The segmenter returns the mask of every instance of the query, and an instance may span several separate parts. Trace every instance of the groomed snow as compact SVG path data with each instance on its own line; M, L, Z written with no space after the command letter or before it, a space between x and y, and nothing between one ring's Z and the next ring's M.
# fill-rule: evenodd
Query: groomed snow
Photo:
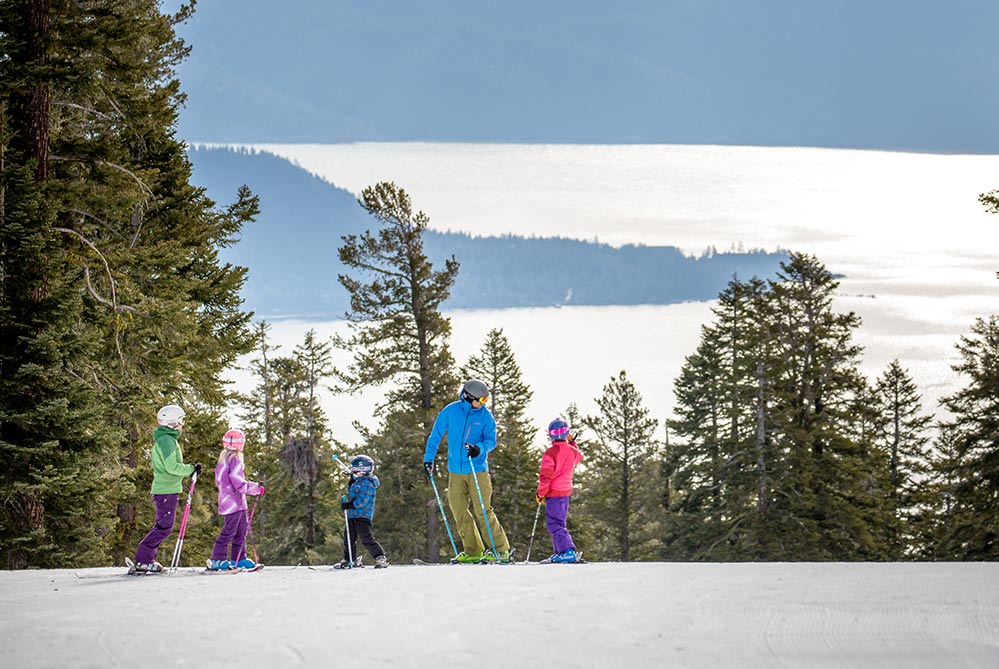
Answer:
M0 572L0 667L45 667L309 667L597 667L999 667L999 565L992 563L766 563L720 564L658 563L592 563L584 565L430 566L395 564L387 570L316 571L301 567L269 567L258 573L210 575L190 569L171 576L124 577L122 568Z

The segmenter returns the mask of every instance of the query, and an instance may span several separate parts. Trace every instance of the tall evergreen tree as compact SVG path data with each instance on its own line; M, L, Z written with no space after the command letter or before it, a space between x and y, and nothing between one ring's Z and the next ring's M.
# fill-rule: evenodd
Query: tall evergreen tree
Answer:
M786 455L786 467L775 479L775 504L784 516L794 519L799 528L787 557L798 559L870 559L885 556L885 544L878 532L883 525L883 507L872 473L876 468L876 455L870 445L857 440L855 398L865 392L865 382L857 368L861 349L852 342L852 333L861 323L855 313L836 314L832 309L833 295L840 282L813 256L793 253L772 284L773 342L777 356L785 362L769 383L774 391L775 411L771 411L777 442L775 446Z
M388 386L375 414L381 423L372 430L360 426L369 454L376 458L384 501L379 498L379 537L389 554L425 555L435 561L441 552L440 519L432 492L422 477L422 452L437 412L456 396L458 384L448 342L451 330L450 322L439 310L449 295L460 265L452 256L441 270L435 270L424 251L422 237L430 218L421 211L414 211L409 195L393 183L383 182L364 189L359 203L378 223L377 231L346 236L338 254L345 266L364 275L359 278L345 274L338 277L350 295L351 309L347 316L353 331L348 339L337 339L336 346L351 351L355 359L348 369L338 371L342 388L353 391L369 387Z
M270 563L321 563L340 556L339 536L343 526L338 502L344 479L331 459L333 452L327 417L318 402L318 393L324 381L332 375L331 346L318 339L314 330L309 330L292 356L261 359L253 364L261 381L251 394L241 399L249 446L260 443L256 456L247 458L247 466L259 472L266 489L259 520L255 521L255 533ZM261 350L272 350L262 338ZM266 441L270 429L272 444Z
M832 297L838 283L814 257L792 253L775 282L732 282L720 297L715 323L705 329L697 352L688 358L675 385L677 402L670 428L680 442L671 446L666 472L671 481L671 514L667 522L667 556L688 559L859 559L886 556L886 507L882 493L885 470L873 445L873 431L863 426L871 420L857 408L870 391L856 368L860 350L850 339L860 320L852 313L838 314L832 311Z
M596 399L600 414L583 418L583 424L595 437L588 442L589 451L585 469L581 473L581 492L579 496L584 513L604 530L603 538L592 551L604 559L617 559L622 561L654 559L659 556L662 512L656 494L660 487L660 445L653 435L659 421L652 418L643 404L641 395L623 370L604 386L602 396Z
M0 101L4 122L4 341L16 343L3 351L5 395L13 398L0 430L4 444L20 454L24 469L11 468L8 488L28 496L8 506L14 518L2 541L17 543L23 557L29 533L48 546L45 550L29 550L37 565L83 560L96 564L134 549L137 527L149 525L149 469L144 457L157 406L170 402L185 404L191 419L184 434L187 459L210 458L222 428L221 411L226 395L220 372L253 345L238 293L246 270L218 263L217 254L256 213L256 199L244 188L233 205L222 212L189 183L191 170L182 144L173 134L181 97L173 69L188 51L173 33L172 23L190 16L186 6L177 17L162 16L153 0L106 0L88 3L7 0L0 3L1 37L6 58L0 64ZM44 471L47 464L65 472L44 482L28 472ZM73 489L76 508L67 509L55 500ZM116 510L106 495L88 495L92 485L119 499ZM33 509L26 524L18 509ZM196 548L201 538L195 530L190 539ZM73 407L58 416L55 407ZM33 300L39 308L22 309Z
M973 560L994 560L999 558L999 315L976 319L969 336L962 336L957 346L962 360L952 367L965 381L966 385L941 401L953 417L943 422L941 429L952 449L952 457L939 463L936 468L949 483L949 506L944 517L939 554L942 559Z
M538 430L525 415L533 394L528 385L523 381L521 371L509 342L500 328L494 328L488 333L481 349L460 370L462 378L477 378L483 380L491 390L489 407L497 423L497 448L489 454L490 474L493 480L493 504L512 546L526 546L536 510L535 497L540 454L538 448L533 448Z
M878 412L875 442L887 465L886 503L894 521L888 528L890 533L889 558L898 560L911 555L920 550L920 537L925 535L931 501L928 489L931 454L929 448L931 416L922 413L921 399L915 384L898 360L894 360L877 381L874 390Z

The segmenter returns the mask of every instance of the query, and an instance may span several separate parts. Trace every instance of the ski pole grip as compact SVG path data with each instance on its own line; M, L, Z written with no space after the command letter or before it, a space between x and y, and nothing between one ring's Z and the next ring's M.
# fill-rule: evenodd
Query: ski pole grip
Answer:
M338 455L334 453L331 457L333 461L337 463L345 472L350 472L350 468L340 459L339 459Z

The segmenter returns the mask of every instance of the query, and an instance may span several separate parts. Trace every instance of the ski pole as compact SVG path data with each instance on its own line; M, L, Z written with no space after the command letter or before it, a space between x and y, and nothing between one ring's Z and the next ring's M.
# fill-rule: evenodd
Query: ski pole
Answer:
M352 553L352 549L348 514L348 510L344 508L345 528L345 542L348 550L349 564L351 568L354 566L354 561ZM342 494L341 498L342 502L347 502L347 496Z
M474 467L471 454L468 458L472 472L473 479L478 495L483 514L485 524L494 556L498 559L495 543L488 519L486 507L484 500Z
M332 460L338 464L344 471L350 473L351 471L350 467L344 462L338 458L337 454L332 454Z
M255 563L259 561L257 551L257 549L253 532L252 525L253 519L257 505L260 496L259 495L255 497L254 502L249 514L247 523L250 539L253 545L254 555L254 561ZM242 558L247 555L246 546L244 545Z
M526 557L525 562L529 562L531 551L539 517L541 505L538 501L537 507L536 514L530 538L529 546Z
M178 538L168 573L175 572L178 568L189 515L193 496L193 492L197 479L197 471L192 476L185 509L179 531Z
M433 475L431 474L429 477L433 488L439 509L441 513L444 524L447 531L454 555L456 558L458 554L452 532L447 519L438 491Z
M345 542L347 549L350 567L354 566L353 552L350 534L350 528L348 514L348 510L344 508L345 530L344 529ZM352 470L334 453L332 456L332 460L338 464L342 469L348 473L352 473ZM347 495L341 495L341 502L347 502Z

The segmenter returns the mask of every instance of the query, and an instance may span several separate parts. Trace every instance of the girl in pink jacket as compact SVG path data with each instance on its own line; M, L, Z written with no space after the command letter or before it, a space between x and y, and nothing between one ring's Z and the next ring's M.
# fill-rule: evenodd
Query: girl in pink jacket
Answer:
M558 563L573 563L579 561L572 538L566 526L567 517L572 489L572 478L575 465L582 461L582 454L576 445L567 422L558 417L549 424L548 433L552 445L544 454L541 462L536 500L539 505L544 498L546 505L546 523L553 542L554 553L547 561Z
M224 516L224 524L214 545L208 565L209 570L242 569L252 569L257 565L245 555L245 546L248 523L246 495L264 495L264 487L258 483L247 480L244 473L243 454L245 439L244 433L237 429L231 429L223 436L223 449L219 456L215 472L215 478L218 489L218 513Z

